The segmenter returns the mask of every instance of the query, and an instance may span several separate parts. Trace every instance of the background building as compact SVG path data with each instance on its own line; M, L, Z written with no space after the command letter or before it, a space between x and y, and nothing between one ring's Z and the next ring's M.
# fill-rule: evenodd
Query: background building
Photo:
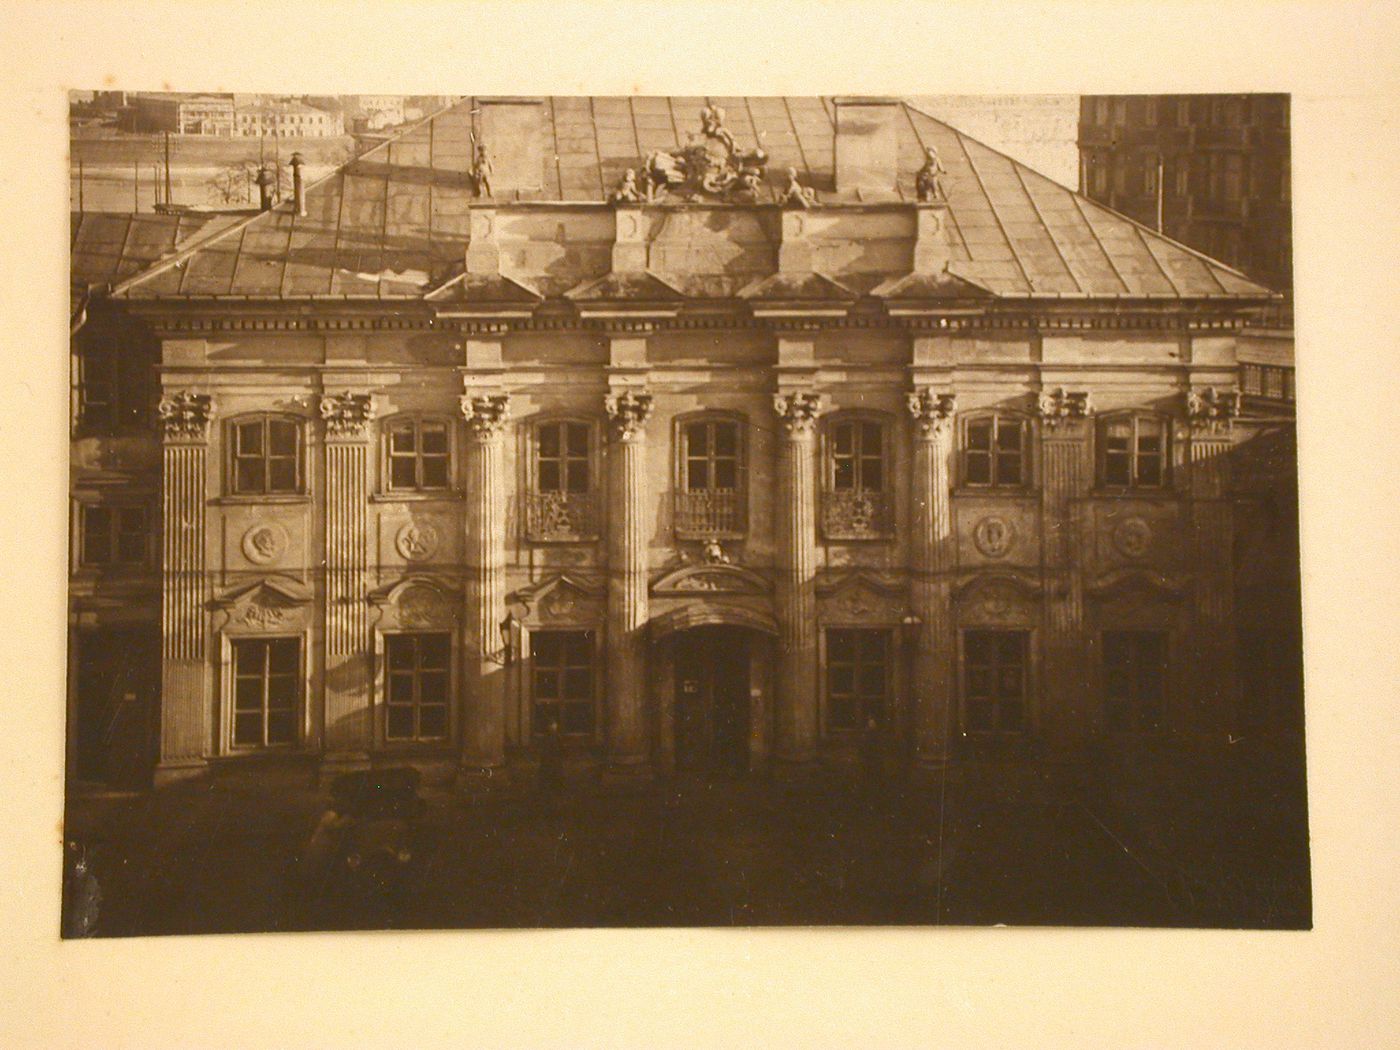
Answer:
M130 96L127 108L123 113L126 131L168 133L186 135L232 135L234 126L234 102L228 95L193 95L173 94L135 94Z
M1289 98L1283 94L1082 96L1080 103L1081 192L1183 243L1240 268L1271 288L1286 292L1292 285Z
M1260 732L1300 741L1291 668L1279 660L1251 665L1278 688L1242 696L1237 635L1243 580L1266 595L1271 572L1296 573L1296 530L1274 474L1236 472L1263 443L1288 467L1289 416L1257 413L1238 394L1241 337L1277 297L1230 267L1183 249L911 107L887 99L469 98L270 210L221 229L165 229L137 239L80 223L73 257L137 271L91 293L75 339L72 772L131 764L109 726L114 704L149 729L147 754L159 780L277 756L330 768L403 760L473 775L530 762L543 735L558 732L572 761L623 773L730 767L755 771L852 761L864 741L919 769L991 756L1196 754L1227 746L1247 709ZM1288 653L1291 627L1258 616L1250 652ZM159 256L144 268L128 254L154 240Z

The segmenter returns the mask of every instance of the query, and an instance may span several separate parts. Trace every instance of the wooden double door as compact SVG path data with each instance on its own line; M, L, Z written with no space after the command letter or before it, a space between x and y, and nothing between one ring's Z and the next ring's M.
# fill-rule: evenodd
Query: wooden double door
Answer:
M677 769L688 771L746 772L749 764L750 714L750 632L734 627L708 626L695 628L675 635L675 736Z

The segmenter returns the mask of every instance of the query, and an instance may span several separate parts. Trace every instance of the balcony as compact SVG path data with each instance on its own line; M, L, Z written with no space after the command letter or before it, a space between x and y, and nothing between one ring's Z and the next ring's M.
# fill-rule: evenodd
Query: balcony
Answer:
M825 491L822 496L822 533L827 540L869 540L886 538L894 533L893 500L890 493L863 489L840 489Z
M526 495L526 533L528 539L538 542L574 542L595 539L599 533L598 497L593 493L535 492Z
M743 494L737 489L714 489L688 492L682 491L674 493L674 533L681 539L740 538L746 533L746 507Z

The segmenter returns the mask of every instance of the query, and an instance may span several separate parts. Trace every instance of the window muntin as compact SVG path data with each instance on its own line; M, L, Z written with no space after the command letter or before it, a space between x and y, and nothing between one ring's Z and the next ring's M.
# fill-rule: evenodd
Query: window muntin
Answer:
M686 424L683 430L684 440L684 489L690 492L731 492L737 490L741 465L739 427L736 421L725 419L709 419Z
M557 723L560 733L566 735L584 735L593 733L595 718L594 634L587 630L559 631L531 631L532 732L536 735L545 735L552 724Z
M549 420L536 423L531 432L529 487L526 499L526 534L532 540L542 542L570 542L598 536L598 499L594 488L598 481L594 463L594 428L589 422L577 420Z
M1166 689L1167 663L1167 640L1164 632L1156 631L1130 630L1126 631L1107 631L1103 633L1104 716L1106 728L1114 732L1156 732L1162 727Z
M855 628L828 628L826 632L826 678L827 682L826 725L828 732L862 730L871 719L881 725L886 718L890 676L890 631L883 629Z
M989 415L967 419L964 424L963 485L975 487L1022 487L1027 483L1028 477L1026 452L1028 428L1025 420L1013 416Z
M1168 433L1166 420L1158 417L1135 415L1114 417L1106 420L1100 426L1100 466L1102 485L1113 488L1162 488L1166 482Z
M269 639L239 639L232 642L234 695L233 704L232 744L236 749L292 745L296 742L297 696L301 681L301 644L298 638L273 638Z
M143 566L148 561L148 517L146 508L139 506L85 505L81 508L80 531L80 563L84 566Z
M440 740L447 737L451 654L450 635L445 632L390 634L385 639L386 657L385 740Z
M969 630L963 634L964 677L964 731L971 734L1003 734L1020 733L1026 726L1026 703L1027 631Z
M450 430L447 421L414 417L400 417L386 422L385 431L388 491L439 491L448 489L450 482Z
M302 429L299 421L274 417L260 417L234 421L231 425L231 470L232 492L236 495L294 494L303 492Z

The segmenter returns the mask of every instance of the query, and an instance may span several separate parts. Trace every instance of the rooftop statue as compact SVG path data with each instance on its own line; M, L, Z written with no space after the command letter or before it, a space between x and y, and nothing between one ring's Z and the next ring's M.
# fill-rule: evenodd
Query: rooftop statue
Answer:
M785 207L809 208L816 203L814 188L803 186L799 183L797 169L790 166L787 170L788 184L780 198L779 203Z
M477 143L471 175L475 185L475 195L479 197L491 196L492 192L490 179L493 171L493 167L484 143Z
M925 162L916 175L916 189L919 202L946 202L947 198L946 190L943 184L943 178L947 173L941 162L936 148L931 146L925 149Z
M739 150L733 135L724 125L724 111L718 106L706 106L701 112L701 130L698 136L692 133L684 146L673 152L655 149L646 159L642 170L643 190L646 201L656 201L673 192L685 200L697 200L706 196L732 201L755 202L764 180L768 156L763 149Z
M636 181L636 173L634 169L627 169L624 175L610 196L610 203L634 203L641 202L643 198Z

